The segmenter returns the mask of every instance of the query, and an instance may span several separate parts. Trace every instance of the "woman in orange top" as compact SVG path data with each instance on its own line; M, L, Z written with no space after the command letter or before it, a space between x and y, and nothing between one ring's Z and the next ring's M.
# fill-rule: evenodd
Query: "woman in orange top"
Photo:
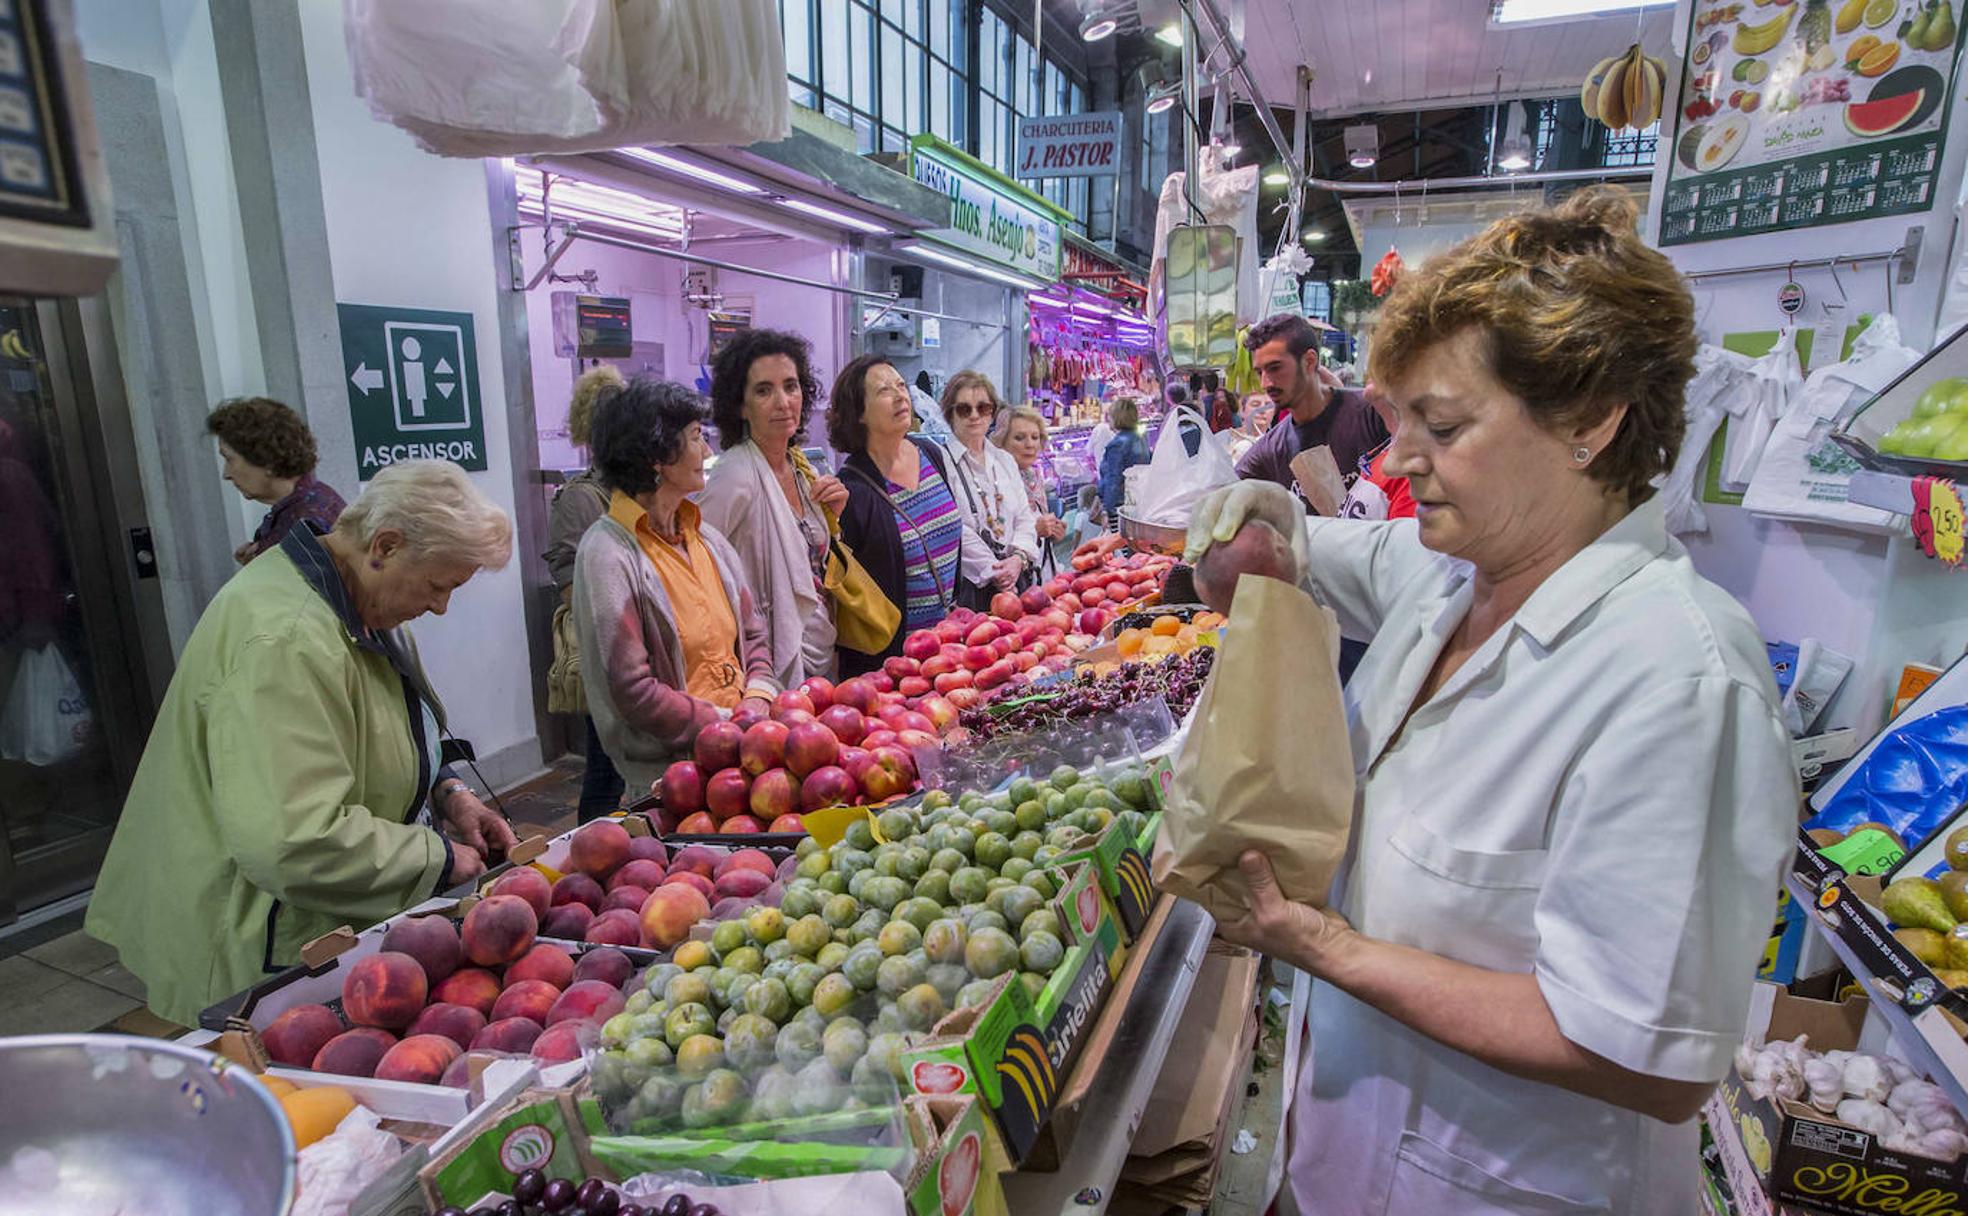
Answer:
M746 698L768 703L777 693L767 629L734 549L716 529L705 523L688 496L704 489L708 446L701 433L706 410L697 396L678 384L638 379L600 404L590 432L594 467L611 492L608 511L586 532L577 551L573 606L589 709L601 741L632 789L648 789L672 761L687 757L701 727L728 716Z

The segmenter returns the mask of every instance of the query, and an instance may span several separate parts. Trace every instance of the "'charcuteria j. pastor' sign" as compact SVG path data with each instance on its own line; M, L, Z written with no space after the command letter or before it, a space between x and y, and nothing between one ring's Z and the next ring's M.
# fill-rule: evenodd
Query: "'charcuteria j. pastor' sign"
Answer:
M1076 177L1109 175L1119 173L1123 115L1117 111L1025 118L1019 121L1016 148L1016 176L1020 178Z
M1057 280L1060 271L1061 239L1058 217L1044 201L928 137L918 137L912 146L912 176L919 183L947 197L951 205L951 226L924 234L953 247L1046 281Z

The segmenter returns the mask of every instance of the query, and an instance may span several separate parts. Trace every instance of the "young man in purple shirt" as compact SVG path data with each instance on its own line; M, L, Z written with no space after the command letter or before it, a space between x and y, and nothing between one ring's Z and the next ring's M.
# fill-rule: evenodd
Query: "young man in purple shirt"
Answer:
M1298 492L1289 463L1299 452L1323 445L1330 447L1337 468L1347 472L1358 468L1361 460L1389 439L1388 431L1361 391L1329 384L1320 377L1317 330L1303 317L1280 313L1251 328L1245 340L1264 391L1279 408L1280 422L1254 442L1234 466L1239 478L1268 480Z

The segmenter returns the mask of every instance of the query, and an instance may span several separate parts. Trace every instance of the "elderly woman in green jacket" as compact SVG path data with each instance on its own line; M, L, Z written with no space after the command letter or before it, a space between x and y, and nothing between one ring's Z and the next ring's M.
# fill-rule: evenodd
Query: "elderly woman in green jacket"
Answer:
M515 839L509 826L439 761L446 720L403 625L427 613L444 614L452 594L482 568L501 568L511 556L511 521L451 463L413 460L385 468L325 535L304 524L231 580L213 600L190 637L153 729L91 901L85 929L118 950L125 966L145 982L150 1008L161 1017L191 1026L202 1009L299 960L300 945L344 923L366 927L478 874Z

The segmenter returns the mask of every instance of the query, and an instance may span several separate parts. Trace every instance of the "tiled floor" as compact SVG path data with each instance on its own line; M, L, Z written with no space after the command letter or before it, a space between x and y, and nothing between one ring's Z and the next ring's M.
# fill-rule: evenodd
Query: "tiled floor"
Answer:
M144 985L118 962L115 950L75 929L0 960L0 1036L58 1032L99 1031L173 1038L184 1030L151 1014L143 1005ZM533 832L557 834L573 828L584 766L578 758L564 758L536 778L500 795L522 838Z

